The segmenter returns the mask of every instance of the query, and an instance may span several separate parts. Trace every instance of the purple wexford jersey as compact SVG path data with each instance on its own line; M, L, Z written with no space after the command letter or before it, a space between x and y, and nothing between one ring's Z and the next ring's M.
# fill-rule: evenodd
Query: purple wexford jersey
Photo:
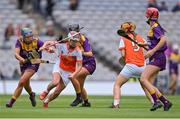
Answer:
M147 38L148 44L150 50L154 48L159 42L161 37L165 35L165 30L159 25L161 24L155 23L149 30ZM167 44L165 44L156 52L164 52L167 48Z
M96 66L95 57L93 56L91 57L83 56L83 67L84 67L88 70L90 74L93 74L94 70L95 72ZM84 35L81 35L81 37L83 40L83 44L81 44L84 50L84 52L87 52L92 51L89 41Z
M88 38L85 37L85 41L83 42L82 46L84 50L84 52L88 52L93 50L92 49L89 42ZM83 56L83 62L85 62L94 61L95 59L95 57L93 56L91 57Z
M38 51L41 46L43 46L43 42L42 41L38 39L34 39L32 43L27 45L27 44L24 43L18 39L16 42L15 47L16 48L20 48L20 56L24 58L25 59L29 57L31 51L32 52L34 50ZM28 68L35 69L33 70L37 71L39 67L39 64L36 64L26 63L22 65L20 65L20 67L22 72ZM42 52L38 52L41 59L42 55Z

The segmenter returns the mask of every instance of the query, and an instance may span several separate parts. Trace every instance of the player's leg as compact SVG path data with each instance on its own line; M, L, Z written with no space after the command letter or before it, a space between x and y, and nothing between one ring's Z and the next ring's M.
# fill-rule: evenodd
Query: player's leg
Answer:
M39 100L44 100L50 91L59 84L60 78L60 76L58 72L53 72L53 80L48 84L47 89L42 92L39 97L41 99Z
M167 111L171 108L172 104L163 94L159 91L157 87L154 86L155 91L156 89L156 94L159 100L163 103L164 107L164 110ZM156 80L155 79L157 76L159 72L158 70L157 72L153 72L155 73L150 77L150 81L152 80Z
M30 80L28 80L25 84L25 86L24 87L27 92L28 92L30 101L31 101L32 106L36 106L35 94L32 90L31 86L30 85Z
M177 83L178 75L176 73L172 73L170 76L170 80L169 89L169 94L175 94L176 89L177 85Z
M152 104L154 104L154 102L150 94L146 88L141 84L141 81L140 83L142 88L143 89L145 94L147 98L151 103Z
M71 80L71 81L75 90L76 94L76 98L75 99L70 105L72 106L76 106L82 102L81 93L81 89L79 81L75 78L74 78L72 79Z
M58 96L62 91L62 89L63 91L66 86L65 87L64 83L60 77L60 82L59 83L56 87L53 93L48 96L44 101L43 104L44 102L44 107L47 108L48 107L48 103L52 101L58 97Z
M87 92L85 88L84 87L84 83L87 76L88 75L90 74L88 70L86 68L82 67L81 71L78 73L77 77L76 77L80 84L82 94L81 95L84 102L83 102L82 106L86 107L90 107L91 105L89 101L88 100Z
M119 74L116 79L113 89L114 102L113 103L113 108L119 108L119 104L121 96L121 86L128 81L128 80L129 79L124 76L120 74Z
M25 70L25 71L22 75L19 81L17 88L16 88L14 93L10 101L8 101L10 102L6 104L6 107L12 107L17 98L19 97L21 93L23 88L28 80L30 80L30 78L34 75L35 71L32 69L29 69Z
M143 86L147 89L151 96L154 102L154 104L150 110L153 111L161 107L162 107L162 105L158 100L158 98L156 94L158 89L154 89L156 88L148 81L153 77L154 73L161 71L160 70L160 68L153 65L147 65L144 71L141 76L140 81Z

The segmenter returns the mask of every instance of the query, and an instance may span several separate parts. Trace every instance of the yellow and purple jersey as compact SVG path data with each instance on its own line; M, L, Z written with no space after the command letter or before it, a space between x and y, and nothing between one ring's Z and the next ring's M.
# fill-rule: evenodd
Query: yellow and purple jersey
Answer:
M178 65L180 61L180 54L174 53L173 52L170 54L169 63L169 68L170 74L174 73L178 74Z
M148 46L150 50L154 48L159 42L161 38L161 37L165 35L165 30L159 25L161 24L156 23L152 26L151 26L148 32L147 40L148 42ZM167 48L167 44L165 44L156 52L164 52Z
M43 47L43 42L40 40L36 38L33 39L35 40L31 41L33 42L29 44L25 44L20 38L18 39L17 40L15 46L15 48L19 48L20 50L20 56L24 58L25 59L29 58L30 57L30 53L34 51L35 51L39 54L39 58L43 57L42 56L42 52L38 52L39 49L42 45ZM25 69L29 68L34 69L36 71L38 70L39 64L35 64L33 65L29 62L26 63L21 65L20 65L22 73Z
M81 35L81 48L85 51L83 52L87 52L92 51L91 45L90 44L88 38L83 35ZM95 57L93 56L91 57L83 56L83 63L84 63L95 60Z

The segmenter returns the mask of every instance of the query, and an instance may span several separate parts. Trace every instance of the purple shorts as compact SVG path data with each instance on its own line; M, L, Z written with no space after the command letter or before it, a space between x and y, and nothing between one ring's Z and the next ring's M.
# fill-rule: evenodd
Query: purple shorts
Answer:
M166 69L166 57L164 52L156 52L151 58L150 56L149 65L153 65L159 67L160 68L160 72L161 71Z
M90 74L92 75L96 68L96 63L93 59L92 61L84 62L83 63L83 67L87 69Z
M21 65L20 68L21 72L23 72L28 69L31 69L35 71L36 72L37 72L39 68L39 64L29 64L27 65L26 63L25 65Z
M178 75L178 64L176 65L171 65L170 63L169 70L169 74L172 75L170 74L174 74Z

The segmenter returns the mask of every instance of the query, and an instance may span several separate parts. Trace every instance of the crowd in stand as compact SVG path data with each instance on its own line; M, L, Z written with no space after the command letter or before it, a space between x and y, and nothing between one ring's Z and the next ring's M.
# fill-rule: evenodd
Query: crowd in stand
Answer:
M168 8L168 7L165 1L163 1L159 4L161 5L158 5L156 0L149 0L148 3L147 7L154 7L158 9L160 11L170 11ZM174 12L179 12L180 10L180 1L178 2L177 2L171 11Z

